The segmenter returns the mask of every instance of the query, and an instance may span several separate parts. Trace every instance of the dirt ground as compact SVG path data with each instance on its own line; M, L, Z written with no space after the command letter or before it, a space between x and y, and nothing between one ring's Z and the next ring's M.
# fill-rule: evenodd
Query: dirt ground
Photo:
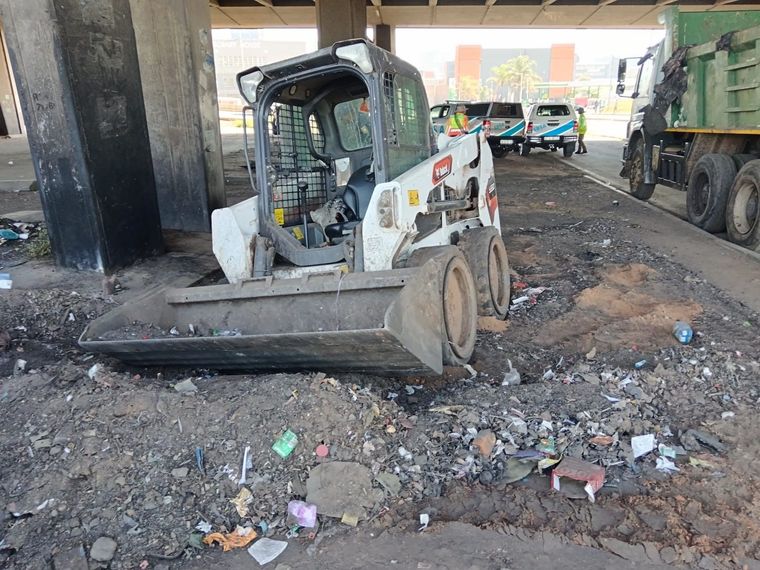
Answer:
M122 275L128 290L104 290L99 278L64 279L65 286L0 291L0 565L10 568L248 568L257 566L244 549L222 552L218 546L202 548L199 521L225 532L242 525L290 545L271 568L548 568L561 559L570 568L645 568L673 565L701 568L760 568L760 496L756 491L760 426L756 414L760 352L757 337L758 315L667 250L653 248L641 229L658 221L651 214L543 153L497 161L503 232L510 256L515 299L525 296L504 324L484 322L472 363L475 372L449 369L443 377L397 378L316 374L223 375L211 370L135 369L79 350L75 341L87 322L128 299L139 285ZM367 471L358 528L321 515L317 532L296 528L286 518L288 500L305 498L317 467L337 461L362 465ZM592 503L571 488L551 492L548 475L535 472L512 483L510 457L550 442L560 455L580 458L606 468L605 484ZM630 438L648 434L676 452L674 473L656 470L657 450L634 460ZM270 447L287 428L299 436L293 455L281 460ZM674 321L691 322L696 337L684 347L671 336ZM478 454L476 439L487 430L494 434L494 451ZM116 552L92 554L97 539L113 539ZM232 502L243 486L252 492L242 514ZM520 385L502 385L509 363L521 374ZM246 447L252 460L245 485L238 484ZM420 532L420 513L430 515L430 527ZM711 253L707 239L687 245ZM314 454L320 444L329 449L326 459ZM673 237L674 249L688 247Z

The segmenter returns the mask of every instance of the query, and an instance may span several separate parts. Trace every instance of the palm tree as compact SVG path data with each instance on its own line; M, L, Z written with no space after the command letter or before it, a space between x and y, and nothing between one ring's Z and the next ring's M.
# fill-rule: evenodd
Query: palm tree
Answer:
M501 86L506 84L518 90L518 100L523 101L523 95L527 95L535 89L535 84L542 79L535 70L536 63L528 56L522 55L511 59L504 63L491 69L495 80Z
M470 76L464 76L460 79L457 91L458 91L458 99L473 100L477 99L481 91L481 85L479 81Z
M504 98L504 86L510 84L512 76L509 68L505 63L492 68L490 72L494 75L487 80L498 85L501 97Z

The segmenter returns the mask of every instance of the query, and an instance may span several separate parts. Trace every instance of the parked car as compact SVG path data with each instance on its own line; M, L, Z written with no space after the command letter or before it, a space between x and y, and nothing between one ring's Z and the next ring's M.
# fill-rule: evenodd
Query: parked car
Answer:
M562 147L565 158L570 158L574 154L578 137L578 122L576 112L573 106L562 103L536 103L529 110L525 135L525 140L521 146L520 153L524 156L529 155L531 148L541 148L547 150L555 151Z
M457 105L465 105L469 126L469 132L478 132L484 129L488 132L488 142L494 156L498 158L502 157L511 150L518 151L521 144L524 140L525 122L521 103L507 102L483 102L449 101L445 103L431 107L431 119L433 123L433 129L436 134L445 133L449 115L455 112Z

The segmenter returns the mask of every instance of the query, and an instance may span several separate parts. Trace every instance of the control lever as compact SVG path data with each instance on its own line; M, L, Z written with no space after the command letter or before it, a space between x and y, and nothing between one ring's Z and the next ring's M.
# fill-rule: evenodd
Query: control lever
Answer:
M305 181L298 181L297 186L299 194L299 207L301 210L303 219L304 233L305 245L308 250L309 244L308 221L306 209L306 196L308 188L308 183Z

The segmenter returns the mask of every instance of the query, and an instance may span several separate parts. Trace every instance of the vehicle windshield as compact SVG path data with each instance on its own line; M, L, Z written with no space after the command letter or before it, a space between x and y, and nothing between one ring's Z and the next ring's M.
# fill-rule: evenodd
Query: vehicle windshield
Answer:
M502 118L523 118L523 111L521 103L493 103L490 115L493 117Z

